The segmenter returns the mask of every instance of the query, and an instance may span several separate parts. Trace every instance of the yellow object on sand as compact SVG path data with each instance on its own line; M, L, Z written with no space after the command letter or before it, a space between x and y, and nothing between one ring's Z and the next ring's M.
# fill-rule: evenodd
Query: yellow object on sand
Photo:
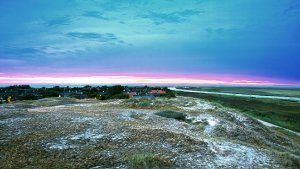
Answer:
M11 99L13 97L9 96L6 98L6 103L11 103L12 102Z

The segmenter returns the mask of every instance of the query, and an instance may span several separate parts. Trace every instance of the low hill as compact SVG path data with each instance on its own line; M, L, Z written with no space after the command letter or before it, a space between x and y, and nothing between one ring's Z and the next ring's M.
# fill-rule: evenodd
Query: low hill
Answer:
M82 100L63 98L50 98L32 101L21 101L10 104L1 105L0 114L0 168L88 168L92 169L101 168L300 168L300 138L295 135L284 133L277 129L266 126L254 119L233 110L225 108L217 104L199 99L186 97L178 97L176 98L158 98L154 100L137 100L133 99L123 100L107 100L103 101L88 99Z

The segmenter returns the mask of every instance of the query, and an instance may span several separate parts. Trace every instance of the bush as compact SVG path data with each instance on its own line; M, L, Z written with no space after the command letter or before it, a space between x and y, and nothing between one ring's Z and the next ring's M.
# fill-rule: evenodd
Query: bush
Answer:
M129 97L129 95L121 93L121 94L110 95L108 94L96 96L96 98L100 100L115 99L128 99Z
M139 102L137 106L143 108L150 107L151 105L150 101L146 100L142 100L144 101Z
M173 91L169 89L166 89L166 94L163 96L170 98L176 97L176 93Z
M114 86L110 87L108 89L108 94L112 96L114 95L121 94L123 93L124 87L119 85Z
M28 94L26 95L22 96L21 95L20 100L34 100L38 99L38 97L32 94Z
M173 118L177 120L185 121L186 119L186 114L181 112L169 111L161 111L163 112L154 113L157 115L168 118Z
M171 168L172 164L172 161L169 160L158 156L158 155L147 153L144 153L140 154L136 154L131 157L128 161L129 167L131 169L167 169Z
M287 168L299 168L300 166L300 158L288 153L284 152L282 153L280 153L279 156L280 163L281 163Z
M43 98L52 97L58 97L60 93L59 91L55 91L51 89L47 90L46 90L42 92L42 96Z
M120 93L122 94L117 94L110 96L110 99L128 99L129 97L129 95L127 94Z

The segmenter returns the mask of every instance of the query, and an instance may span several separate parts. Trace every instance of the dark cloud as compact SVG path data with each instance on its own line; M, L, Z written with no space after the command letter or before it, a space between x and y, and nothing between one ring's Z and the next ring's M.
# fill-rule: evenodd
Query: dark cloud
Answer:
M6 47L4 48L1 50L0 49L1 53L2 53L14 55L29 55L41 53L40 52L38 49L29 47L27 48L10 47Z
M288 13L300 10L300 3L296 2L298 3L295 3L291 5L286 9L284 10L284 14L288 14Z
M70 32L65 35L68 37L77 38L85 40L89 40L103 42L119 41L119 40L114 34L110 33L105 33L101 34L97 33L93 33L89 32L90 33L74 32Z
M225 32L225 29L223 28L206 28L205 31L210 35L220 35Z
M176 14L182 17L189 17L195 15L197 15L204 12L202 11L190 9L188 9L186 10L175 13Z
M167 23L180 23L185 21L190 17L194 15L199 15L197 14L202 13L201 11L192 9L186 9L186 10L174 12L166 13L153 12L151 11L146 14L139 15L139 17L145 18L148 19L153 20L154 23L158 25L160 24Z
M45 21L45 25L49 27L52 27L64 25L68 25L72 22L71 21L70 17L66 16L65 17L61 17Z
M86 11L82 16L95 18L98 19L104 20L108 20L108 18L103 16L103 14L99 12L95 11Z

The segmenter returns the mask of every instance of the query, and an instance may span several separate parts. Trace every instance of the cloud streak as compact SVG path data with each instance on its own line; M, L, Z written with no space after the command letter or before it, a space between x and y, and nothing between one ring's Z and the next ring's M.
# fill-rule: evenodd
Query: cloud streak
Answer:
M189 17L200 14L201 12L197 10L189 9L185 9L187 10L172 12L156 12L150 11L145 14L138 15L138 16L143 18L152 20L156 25L158 25L166 23L180 23L185 21L188 20Z
M66 25L70 25L72 21L70 17L68 16L63 16L65 17L60 17L48 20L45 20L45 25L48 27L54 27Z
M300 10L300 3L298 2L294 2L296 3L291 4L289 7L284 10L284 14L286 14L298 11Z
M103 14L99 12L95 11L86 11L82 16L94 18L102 20L108 20L108 18L103 16Z
M72 38L76 38L84 40L88 40L102 42L106 42L117 41L118 39L114 34L110 33L104 33L102 34L98 33L86 32L88 33L76 32L70 32L66 34L66 36Z

